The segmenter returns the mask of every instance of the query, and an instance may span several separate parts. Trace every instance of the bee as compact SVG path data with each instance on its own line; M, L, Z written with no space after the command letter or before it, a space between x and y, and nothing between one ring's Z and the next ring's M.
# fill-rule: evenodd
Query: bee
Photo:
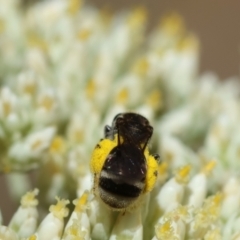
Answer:
M135 207L145 193L150 192L154 186L157 179L158 171L159 157L158 153L153 155L149 153L148 146L149 141L153 133L153 128L147 119L139 114L133 113L119 113L113 120L111 126L106 125L104 129L104 138L96 146L93 153L90 165L94 176L94 185L93 189L96 196L100 198L107 206L114 210L121 211L129 210Z

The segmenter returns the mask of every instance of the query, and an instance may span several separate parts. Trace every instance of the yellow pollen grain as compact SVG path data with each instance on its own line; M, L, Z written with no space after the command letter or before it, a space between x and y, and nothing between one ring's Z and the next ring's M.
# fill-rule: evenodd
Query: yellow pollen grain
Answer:
M73 15L75 15L80 9L82 5L82 0L69 0L68 3L69 3L68 8L68 12Z
M147 104L151 106L154 109L161 109L163 105L162 98L162 96L161 91L156 89L157 90L153 90L150 94L147 99Z
M37 194L38 196L39 190L37 189L32 190L34 191L30 191L25 194L21 199L21 205L24 207L34 207L38 205L38 200L36 198Z
M208 162L204 167L202 171L203 173L207 175L210 174L215 167L216 165L216 161L214 160L212 160Z
M70 234L73 236L77 236L78 234L78 230L79 230L78 226L71 226L70 229Z
M170 14L162 19L160 23L160 29L164 31L167 35L173 36L175 35L179 35L183 33L185 29L184 24L182 17L178 14L174 12L175 13Z
M63 138L59 136L56 136L53 140L50 147L50 152L57 153L63 153L65 149L65 143Z
M66 218L69 212L68 208L66 208L66 205L69 204L69 200L61 199L57 197L56 196L57 203L55 205L51 205L49 209L50 212L53 213L54 216L60 219L64 218L65 216Z
M149 151L147 147L144 152L145 157L146 159L147 165L148 167L146 177L146 185L144 191L145 192L150 192L154 187L157 180L157 176L155 174L158 170L158 164L156 160L153 156L149 154Z
M217 193L217 194L208 198L204 203L203 208L199 211L197 220L195 224L196 224L197 227L199 224L203 224L204 221L206 225L216 220L218 217L220 213L220 207L223 198L222 193Z
M218 206L222 203L223 197L222 193L217 193L213 198L213 203L217 206Z
M129 92L127 88L122 88L118 94L117 93L116 102L119 103L126 103L128 99L129 95Z
M191 170L191 166L190 165L186 165L186 166L179 168L177 172L175 177L177 182L182 183L187 183L189 179L189 175Z
M131 27L135 27L140 26L146 22L147 18L147 12L146 8L142 7L139 7L135 9L132 13L128 19L128 23Z
M86 235L86 231L81 230L81 226L77 220L76 219L74 220L73 221L72 225L67 228L67 232L66 230L65 233L67 236L75 237L70 239L74 239L79 240L84 240Z
M115 137L113 141L109 139L104 139L98 143L93 152L92 157L90 163L90 168L93 173L98 174L101 172L103 166L107 156L112 149L117 146L117 137Z
M156 227L156 235L158 239L174 239L173 236L174 238L174 233L171 221L169 220L167 220L167 221L160 225Z

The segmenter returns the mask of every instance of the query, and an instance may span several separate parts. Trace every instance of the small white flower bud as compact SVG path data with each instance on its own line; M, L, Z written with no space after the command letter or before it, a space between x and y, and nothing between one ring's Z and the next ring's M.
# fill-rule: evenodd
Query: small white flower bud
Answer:
M70 202L67 200L61 200L57 198L57 204L50 207L50 212L44 219L41 223L37 231L38 236L38 240L60 240L63 231L64 223L63 218L67 216L68 214L68 210L65 206Z
M38 193L38 189L36 189L31 192L29 192L24 195L21 200L21 205L16 212L12 218L9 224L9 227L19 234L18 235L18 236L23 238L29 236L35 232L37 226L38 216L37 206L39 201L35 198Z
M115 224L110 237L110 240L124 239L127 238L136 240L140 240L143 239L143 229L141 217L141 209L137 209L132 212L127 212L124 214L119 213L118 217Z
M0 226L0 239L3 240L19 240L18 236L17 235L11 228L4 226Z

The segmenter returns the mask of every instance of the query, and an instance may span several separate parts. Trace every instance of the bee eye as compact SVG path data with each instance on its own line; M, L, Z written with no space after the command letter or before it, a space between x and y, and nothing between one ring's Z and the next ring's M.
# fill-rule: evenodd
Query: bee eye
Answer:
M158 154L152 154L152 155L159 165L161 162L160 155Z

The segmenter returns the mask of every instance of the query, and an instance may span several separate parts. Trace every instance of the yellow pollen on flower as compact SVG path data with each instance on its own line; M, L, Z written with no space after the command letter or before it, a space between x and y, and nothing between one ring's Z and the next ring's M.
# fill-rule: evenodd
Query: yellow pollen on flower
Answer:
M146 22L147 18L147 12L146 8L142 7L139 7L135 9L131 14L128 19L128 23L132 28L137 27L142 25Z
M63 153L65 150L65 146L66 146L63 138L59 136L56 136L53 140L50 147L50 152L57 153Z
M37 240L37 236L36 235L32 235L26 240Z
M84 29L80 30L77 34L77 37L80 41L84 41L88 39L91 34L91 31L88 29Z
M189 178L190 170L191 172L191 166L189 165L187 165L183 167L180 167L177 171L175 175L175 178L178 183L184 183L184 184L188 182Z
M68 12L73 15L75 15L80 9L82 5L82 0L69 0L68 3Z
M216 195L212 196L205 200L205 201L202 208L196 211L196 215L194 221L194 228L197 229L201 227L206 227L213 223L218 219L220 212L220 207L223 198L222 193L217 193Z
M166 239L170 240L174 240L176 239L174 235L174 230L172 226L172 221L168 220L162 224L158 224L155 229L156 236L159 240Z
M76 224L72 224L69 228L69 230L68 230L70 235L72 236L76 236L76 238L79 234L78 235L79 231L79 226L75 223Z
M54 104L54 99L50 96L43 96L45 97L41 100L39 105L42 107L43 107L48 111L49 111L53 108Z
M5 101L3 103L3 113L5 117L9 116L9 115L12 111L12 106L9 102Z
M38 205L38 201L35 197L38 195L39 191L38 189L34 189L33 191L30 191L25 194L21 199L21 203L22 207L34 207Z
M223 199L223 194L222 193L218 193L214 195L212 199L213 205L216 207L220 207L221 204Z
M81 230L81 226L77 219L74 219L72 224L67 228L65 232L65 236L70 236L70 239L75 240L85 240L86 232L87 231Z
M185 221L190 217L189 208L190 207L186 206L179 205L177 208L172 211L171 211L165 215L167 216L167 217L174 220L175 221L179 221L177 220L181 219Z
M204 167L203 166L202 172L207 175L210 174L215 167L216 165L216 161L214 160L209 161Z
M61 199L57 197L56 196L57 203L55 205L51 205L49 209L50 212L53 213L54 216L60 219L61 219L68 216L69 210L70 209L66 208L66 205L69 204L69 200Z
M93 79L90 79L87 84L86 87L86 93L88 98L92 99L94 97L96 90L96 85Z
M174 12L175 13L170 14L162 19L160 23L160 29L164 31L166 34L171 36L180 35L185 31L185 29L182 17L178 14Z
M154 109L160 109L163 105L162 99L162 95L160 90L156 89L157 90L154 90L148 95L147 100L147 104L151 106Z
M77 212L81 212L86 209L89 195L89 192L85 191L82 196L78 199L75 199L73 202L75 206L75 207L74 211Z
M149 69L149 64L147 59L145 58L141 58L137 60L133 67L133 71L140 76L143 77L146 75Z
M118 94L117 94L116 98L116 102L119 103L126 103L128 99L129 95L129 92L127 88L122 88Z

